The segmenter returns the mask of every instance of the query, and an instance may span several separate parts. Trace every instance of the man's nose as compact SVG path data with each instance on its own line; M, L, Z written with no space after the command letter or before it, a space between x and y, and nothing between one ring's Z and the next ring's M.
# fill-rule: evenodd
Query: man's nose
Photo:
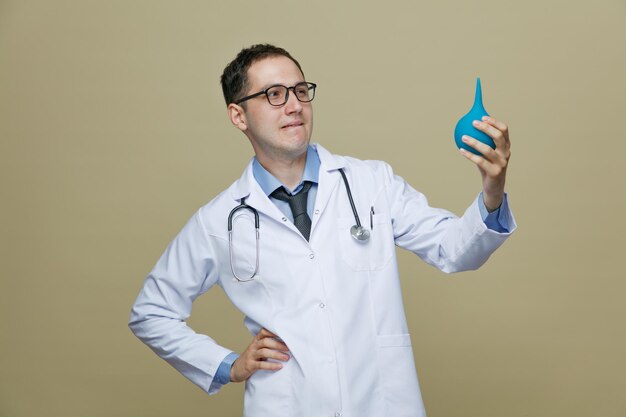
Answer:
M298 113L302 111L302 104L297 98L294 91L293 90L289 90L289 94L287 98L287 102L285 104L285 111L288 113L296 112Z

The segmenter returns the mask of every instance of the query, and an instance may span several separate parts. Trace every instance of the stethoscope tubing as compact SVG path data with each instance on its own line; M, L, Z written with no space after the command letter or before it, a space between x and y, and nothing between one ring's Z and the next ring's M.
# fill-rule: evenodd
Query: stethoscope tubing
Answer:
M260 233L259 232L260 223L259 218L258 211L251 206L247 205L245 202L246 197L241 198L241 204L232 209L228 217L228 221L229 251L229 259L232 273L238 282L251 282L258 272L259 266L260 245L259 240ZM232 220L235 213L242 209L247 209L253 213L255 220L256 246L255 268L251 276L247 278L240 277L236 272L234 266L233 236L232 229Z
M259 230L260 226L259 215L257 210L244 202L247 197L243 197L240 204L232 209L229 214L227 224L229 240L229 258L231 270L237 281L242 282L251 282L258 272L259 266L260 245L259 240L260 234ZM255 267L250 277L246 278L239 276L236 272L234 266L234 260L232 224L233 217L236 212L242 209L248 210L253 213L255 220L256 246L256 252ZM351 229L351 236L357 241L361 243L367 242L370 236L370 232L362 227L347 178L343 168L338 168L344 182L351 208L353 212L356 223Z
M339 167L339 171L342 176L347 192L347 193L352 210L355 218L357 228L363 227L361 225L359 216L355 206L350 187L349 186L346 175L343 169Z

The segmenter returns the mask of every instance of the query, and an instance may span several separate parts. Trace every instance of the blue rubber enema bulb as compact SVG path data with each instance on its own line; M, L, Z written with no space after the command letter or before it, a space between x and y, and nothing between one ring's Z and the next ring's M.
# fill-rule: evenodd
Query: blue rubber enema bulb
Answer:
M463 135L468 135L489 146L494 149L496 147L494 142L491 137L475 128L471 123L475 120L481 121L483 116L489 116L489 115L484 108L482 100L482 91L480 78L477 78L474 104L470 111L460 119L456 126L454 133L455 142L458 148L462 148L471 152L477 155L482 155L482 154L464 143L461 139Z

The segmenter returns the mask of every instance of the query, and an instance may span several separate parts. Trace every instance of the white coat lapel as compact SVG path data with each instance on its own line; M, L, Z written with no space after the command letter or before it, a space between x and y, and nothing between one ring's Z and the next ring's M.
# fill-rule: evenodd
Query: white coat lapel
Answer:
M312 220L312 225L311 234L313 235L316 226L323 214L333 193L341 180L341 176L337 169L342 168L346 165L345 159L338 157L331 154L319 144L315 144L321 162L319 176L319 181L315 205L315 209L320 211Z
M239 204L244 197L246 204L257 210L260 215L262 214L274 219L278 224L283 224L299 234L300 233L292 222L288 222L283 221L284 214L271 201L265 194L254 177L251 161L246 168L241 178L235 184L231 193L233 200L233 208Z
M252 162L251 160L240 179L235 183L231 193L233 200L233 208L239 204L242 198L246 198L246 203L257 210L259 214L263 214L283 224L299 234L299 232L292 222L284 222L282 212L270 200L265 194L254 177L252 167ZM312 235L316 226L323 214L333 193L341 180L341 176L337 169L347 166L344 158L333 155L319 144L312 144L316 148L321 161L319 176L319 181L315 205L315 210L319 210L318 215L313 216L311 230Z

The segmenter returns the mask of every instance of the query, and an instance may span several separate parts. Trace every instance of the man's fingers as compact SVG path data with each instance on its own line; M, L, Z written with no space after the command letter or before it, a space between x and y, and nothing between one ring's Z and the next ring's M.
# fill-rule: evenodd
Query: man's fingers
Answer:
M484 132L486 134L491 138L492 138L497 148L502 148L508 146L504 134L500 130L493 126L488 123L479 121L474 121L473 126L480 131Z
M282 341L279 336L275 334L264 328L262 328L260 332L254 337L257 341L266 340L275 340L282 344L282 345L287 346Z
M494 150L490 146L467 135L462 135L462 141L469 146L482 154L484 158L489 159L493 158Z
M271 332L265 328L261 328L260 332L258 333L256 337L258 340L269 337L275 338L278 337L277 335Z
M276 335L263 327L254 338L246 350L233 364L231 371L231 381L236 382L240 382L246 380L258 370L279 371L283 366L281 362L289 361L290 357L286 352L290 351L285 343Z
M484 165L487 161L482 157L478 155L472 153L462 148L459 148L459 150L463 156L478 166L484 169Z
M278 341L274 339L267 338L257 342L257 347L260 348L268 348L272 349L287 352L285 351L289 351L289 349L286 344L280 341Z
M482 119L483 122L488 124L494 127L499 131L502 133L504 141L506 142L506 144L510 146L509 133L509 129L507 125L491 116L484 116Z
M257 368L256 370L265 370L276 371L282 369L283 365L281 363L266 361L260 361L255 363Z
M288 354L273 349L263 348L255 351L254 357L258 360L274 359L281 361L286 361L290 358Z
M495 163L482 156L474 154L460 147L461 154L476 165L481 171L485 175L492 177L496 177L500 175L505 171L506 162L502 165L498 163ZM489 146L485 145L492 153L493 151Z
M461 140L469 146L482 154L482 157L477 156L483 160L481 162L476 158L468 158L480 167L491 172L493 175L497 175L501 170L506 168L508 159L510 158L510 150L507 146L504 150L502 147L494 149L470 136L464 135Z
M278 336L264 328L257 334L256 339L257 346L262 347L266 347L283 351L288 351L289 349L286 344L279 339Z

